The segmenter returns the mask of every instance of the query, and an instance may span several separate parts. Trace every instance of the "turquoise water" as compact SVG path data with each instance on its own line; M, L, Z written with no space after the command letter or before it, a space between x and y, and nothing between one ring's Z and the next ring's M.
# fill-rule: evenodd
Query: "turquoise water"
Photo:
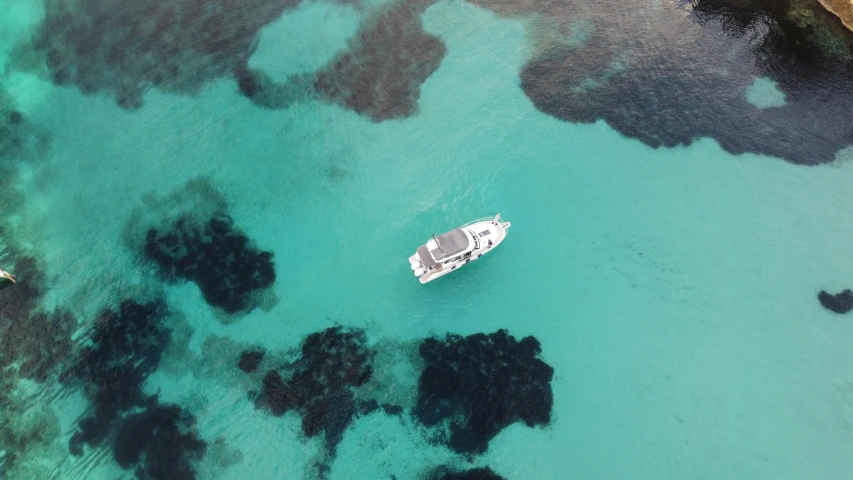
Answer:
M745 92L746 97L749 102L758 108L767 108L785 106L785 94L778 89L778 84L772 80L762 77L755 80Z
M204 456L191 463L198 478L316 478L323 460L330 479L421 478L440 464L459 469L487 466L506 479L845 479L853 469L853 363L849 362L852 322L820 307L818 290L838 291L849 281L850 151L841 149L834 163L808 167L753 153L730 155L711 137L673 148L653 148L614 130L606 122L570 123L539 112L521 87L519 73L535 52L534 19L499 16L485 8L454 1L437 2L422 14L424 29L444 42L447 54L420 87L416 115L380 122L330 102L307 99L280 110L262 109L240 94L231 78L212 79L194 96L149 87L139 109L123 110L109 93L82 94L75 86L55 86L43 72L21 67L11 48L37 26L44 9L19 0L4 0L3 37L4 87L13 107L50 140L38 160L16 163L9 200L4 200L4 240L40 262L44 276L40 309L67 309L79 322L73 340L84 343L94 317L126 298L163 298L171 311L172 341L142 389L195 415L197 435L208 443ZM465 456L439 443L409 412L418 396L418 342L429 335L490 333L503 328L518 339L532 334L541 344L541 359L553 368L551 422L531 428L518 421L499 432L483 454ZM208 304L196 282L165 282L133 249L132 219L174 206L162 200L200 177L226 201L229 216L260 250L273 252L276 278L260 307L232 317ZM253 345L286 359L307 336L336 324L363 329L376 355L369 396L406 408L401 416L372 413L354 418L333 455L324 449L322 437L306 437L294 411L276 418L246 398L261 383L235 368L239 352ZM7 478L134 478L112 458L110 440L71 456L67 446L90 402L83 389L58 384L58 368L45 383L12 377L3 420L21 435L37 429L36 441L1 448L18 451ZM262 29L249 65L278 81L325 66L380 6L317 2L296 6ZM428 285L419 285L405 259L432 234L498 211L514 227L497 253ZM774 86L752 84L760 106L781 106ZM569 30L569 45L583 45L596 29L579 24Z

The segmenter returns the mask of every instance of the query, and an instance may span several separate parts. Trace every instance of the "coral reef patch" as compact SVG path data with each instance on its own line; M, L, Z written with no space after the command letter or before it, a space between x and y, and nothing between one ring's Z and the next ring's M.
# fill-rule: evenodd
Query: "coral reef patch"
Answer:
M57 366L61 365L71 353L72 348L71 337L77 327L77 321L70 313L60 310L49 313L42 311L39 304L44 293L44 276L35 259L24 255L21 252L11 248L5 252L15 259L14 263L5 267L16 274L19 280L16 285L0 280L0 371L17 363L17 374L24 378L28 378L43 383Z
M419 378L419 396L414 412L415 417L426 426L447 426L447 432L439 438L456 452L466 454L481 454L487 450L489 441L504 428L519 421L530 427L550 424L553 398L550 384L554 369L540 359L541 345L532 335L518 341L504 329L488 335L480 333L465 337L449 334L444 339L428 338L420 345L420 352L427 365Z
M33 459L60 458L66 454L63 443L58 440L62 435L59 423L51 403L57 390L48 383L33 384L19 381L10 368L0 369L0 416L3 420L0 431L0 479L50 478L56 467L48 462L33 461Z
M843 314L853 310L853 291L846 289L837 294L831 294L823 290L818 295L818 299L822 306L828 310L839 314Z
M191 431L195 419L176 405L153 405L141 413L131 415L123 419L118 428L113 449L115 459L122 468L127 469L137 466L135 472L138 479L167 480L192 480L197 477L190 463L190 459L199 460L206 450L207 444Z
M126 2L102 2L95 0L48 0L45 4L45 19L31 46L43 58L51 79L57 85L75 85L85 94L108 92L123 109L141 108L145 90L150 87L180 94L193 95L200 91L206 82L220 78L233 78L239 92L261 107L285 108L296 101L321 97L366 115L376 122L416 114L420 86L437 68L446 53L446 47L437 37L424 31L420 16L435 0L405 0L375 9L346 50L315 74L298 75L279 85L262 72L249 68L248 61L256 46L258 32L285 12L299 5L299 0L283 0L240 2L236 0L185 0Z
M381 10L365 23L350 44L347 50L334 59L316 75L316 89L326 98L369 117L375 122L411 116L417 112L417 103L420 93L420 86L438 67L446 54L446 47L440 39L423 30L421 15L435 0L402 0Z
M112 452L115 459L122 468L133 469L138 479L195 479L195 474L189 462L202 456L207 444L193 431L194 417L176 405L159 404L157 396L146 396L142 390L143 383L159 364L162 354L169 345L171 332L164 322L169 313L165 304L159 300L144 304L124 299L116 310L105 310L94 322L90 344L82 347L78 353L76 363L63 374L64 383L72 386L79 385L92 403L92 412L79 421L77 430L69 441L69 450L74 455L82 455L84 445L97 446L111 439Z
M260 250L234 223L228 212L224 198L207 181L195 180L189 182L180 190L169 196L147 198L144 205L129 222L125 232L129 245L147 261L153 262L168 282L191 281L198 286L206 302L228 314L246 313L263 304L262 296L268 293L276 278L272 253Z
M293 362L266 372L260 394L256 400L256 405L269 411L275 416L280 416L291 410L297 411L302 418L302 431L308 437L313 437L325 432L325 445L328 452L333 455L345 431L359 411L352 390L366 383L372 373L372 353L368 347L366 334L363 330L333 327L328 329L308 335L302 343L300 356Z
M149 85L167 91L183 94L196 94L208 80L234 76L234 72L244 68L253 49L257 32L284 12L298 5L298 0L245 1L235 0L145 0L130 2L104 2L97 0L47 0L45 4L45 18L33 46L44 55L53 82L58 85L75 85L85 94L108 91L122 108L133 109L142 106L142 94Z
M249 351L244 351L241 355L238 361L238 368L244 372L251 373L255 371L265 355L264 351L253 350Z
M488 467L470 469L463 471L457 471L444 467L440 467L435 470L429 478L431 480L506 480Z
M271 286L276 278L271 252L260 251L251 244L249 238L234 226L233 220L226 214L221 213L209 219L201 226L195 225L187 218L179 219L165 230L150 229L146 237L146 255L158 265L163 273L171 280L183 279L195 282L199 287L207 303L213 306L222 308L226 313L232 314L255 307L252 295L255 291Z
M372 399L370 400L357 402L357 410L359 415L367 415L374 412L379 410L380 404L376 400Z
M73 348L72 336L78 327L77 319L64 308L44 308L45 295L49 285L44 272L45 266L34 249L18 241L20 224L31 226L37 221L24 216L27 187L27 180L21 173L38 171L50 147L51 137L17 108L17 101L0 85L0 213L0 267L17 276L18 284L0 279L0 420L0 478L49 478L53 466L31 460L58 457L64 450L64 445L56 440L60 435L59 425L50 403L56 392L54 376L71 357Z
M311 73L303 73L291 75L286 81L277 82L264 71L247 67L236 70L235 74L238 82L238 87L241 94L252 101L257 106L268 109L284 109L299 101L320 100L321 96L315 88L315 75Z
M41 160L45 157L51 146L51 137L46 131L33 124L21 111L17 110L14 99L0 85L0 193L0 211L4 212L0 221L0 225L8 226L10 221L19 213L24 201L24 197L17 184L20 179L20 167L24 165L31 167L39 164ZM5 231L3 237L7 243L14 232Z
M103 442L123 413L135 407L144 407L148 401L142 390L142 383L155 370L170 339L170 329L164 326L162 320L167 313L166 305L160 301L143 304L130 300L123 300L116 311L106 310L96 319L92 328L91 345L83 346L77 355L77 362L63 374L63 381L72 385L79 384L93 405L93 413L81 420L77 431L70 440L70 451L75 454L82 453L83 444L97 445Z
M565 121L588 124L602 119L622 134L655 148L688 145L700 137L711 137L732 154L753 153L778 157L799 164L817 164L833 161L837 152L852 143L853 125L841 121L853 107L853 78L848 74L853 64L853 35L813 0L702 0L661 4L626 4L612 0L592 3L575 0L554 3L477 0L476 3L508 16L535 14L547 19L556 40L541 45L520 72L522 88L538 110ZM779 108L761 109L749 103L743 94L757 77L766 77L777 83L788 102ZM565 40L578 21L589 25L582 41Z

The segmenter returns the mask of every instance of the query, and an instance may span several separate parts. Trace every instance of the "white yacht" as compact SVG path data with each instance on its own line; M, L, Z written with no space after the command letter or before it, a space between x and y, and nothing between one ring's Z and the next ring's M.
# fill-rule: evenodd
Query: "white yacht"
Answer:
M409 258L411 269L422 284L447 274L470 262L478 259L496 247L505 239L510 223L501 221L499 213L494 217L486 217L476 220L439 236L433 235L431 240L418 248L416 253Z

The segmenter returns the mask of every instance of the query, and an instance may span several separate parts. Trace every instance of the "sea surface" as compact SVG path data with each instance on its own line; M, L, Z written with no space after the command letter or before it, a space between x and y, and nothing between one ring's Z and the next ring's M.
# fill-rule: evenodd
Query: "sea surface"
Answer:
M252 2L232 0L0 0L0 267L18 278L0 286L0 479L266 479L849 480L853 466L853 315L831 311L817 294L838 294L853 284L853 35L814 1L765 1L299 0ZM498 214L513 226L498 250L454 273L422 286L406 261L425 240L476 218Z

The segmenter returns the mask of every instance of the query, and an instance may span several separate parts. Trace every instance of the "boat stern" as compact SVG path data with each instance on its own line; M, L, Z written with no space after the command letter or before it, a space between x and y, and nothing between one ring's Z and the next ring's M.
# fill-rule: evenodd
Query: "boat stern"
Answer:
M426 273L426 269L423 264L418 253L416 253L410 257L409 256L410 267L416 277L420 278Z

